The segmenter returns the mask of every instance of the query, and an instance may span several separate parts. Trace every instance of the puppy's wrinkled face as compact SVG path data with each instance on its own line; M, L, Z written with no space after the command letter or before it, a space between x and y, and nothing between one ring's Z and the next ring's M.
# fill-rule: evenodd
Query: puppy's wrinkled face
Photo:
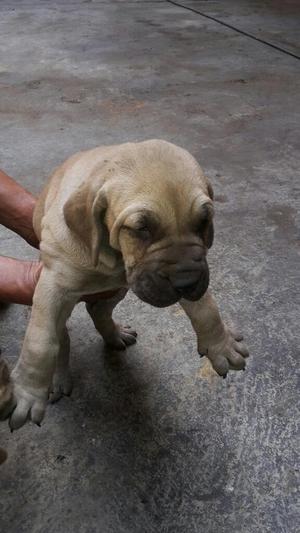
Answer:
M213 208L207 182L202 174L195 171L195 161L193 158L193 176L188 175L189 167L180 168L173 159L172 164L166 161L142 169L142 178L129 180L130 188L127 182L127 204L115 206L115 212L119 215L111 230L111 242L116 243L122 254L129 286L140 299L154 306L163 307L173 304L182 298L194 301L198 299L206 292L209 282L209 271L206 257L208 248L213 244ZM123 198L126 194L118 195Z
M117 174L115 180L110 181L106 193L108 206L105 220L109 233L110 246L121 252L125 267L128 285L140 299L154 306L163 307L173 304L182 298L194 301L199 299L206 292L209 282L209 271L206 257L213 240L213 215L212 190L200 167L192 155L180 148L162 141L150 141L136 145L126 160L119 164L119 169L122 175Z
M197 214L182 222L180 231L165 224L163 219L158 212L148 210L138 211L126 218L120 232L120 243L126 269L128 284L136 295L142 300L156 307L164 307L175 303L182 298L194 301L199 299L207 290L209 283L209 271L206 257L208 248L212 240L212 208L210 202L205 202L199 209Z

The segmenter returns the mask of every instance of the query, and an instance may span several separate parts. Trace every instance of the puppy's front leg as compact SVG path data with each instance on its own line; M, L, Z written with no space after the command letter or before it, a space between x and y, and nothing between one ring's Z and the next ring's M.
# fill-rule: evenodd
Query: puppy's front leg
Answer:
M57 274L44 266L35 291L31 316L25 337L21 354L16 366L12 373L12 378L14 386L14 403L15 407L10 420L10 428L16 429L22 426L29 418L38 425L43 418L57 358L60 347L60 340L66 321L76 302L76 297L57 284Z
M198 352L202 355L206 355L210 361L213 367L219 375L226 377L228 370L239 370L244 369L246 363L245 358L249 355L247 347L241 343L243 337L233 332L223 323L216 302L208 290L201 299L195 302L182 299L180 303L186 313L190 319L197 336L198 346Z

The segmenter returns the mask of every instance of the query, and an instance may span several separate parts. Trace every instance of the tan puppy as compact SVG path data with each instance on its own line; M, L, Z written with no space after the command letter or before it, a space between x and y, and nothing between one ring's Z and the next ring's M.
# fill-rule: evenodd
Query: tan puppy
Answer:
M198 339L198 351L209 358L215 370L225 377L229 369L243 369L248 352L237 337L224 326L214 300L207 290L209 282L209 273L206 256L213 239L213 213L212 190L198 163L187 151L164 141L151 140L145 142L98 148L75 155L58 168L39 199L34 218L35 231L41 239L41 253L44 266L34 295L32 312L20 358L13 372L15 409L12 414L10 424L14 429L23 425L28 417L38 424L43 418L50 387L53 380L52 399L57 399L61 394L70 392L71 387L68 366L69 338L64 324L82 295L120 289L116 296L87 306L96 327L107 343L119 349L135 342L136 332L116 325L112 318L112 310L130 287L141 300L158 307L163 307L179 302L191 320Z

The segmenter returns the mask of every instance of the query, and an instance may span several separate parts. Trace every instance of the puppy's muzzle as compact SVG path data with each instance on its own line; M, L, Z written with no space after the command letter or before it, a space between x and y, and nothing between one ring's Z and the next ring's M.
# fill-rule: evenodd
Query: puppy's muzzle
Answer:
M199 271L183 271L183 272L170 278L170 281L173 287L178 293L181 296L185 298L197 291L198 285L202 276L202 271L198 272Z
M187 263L181 262L173 266L169 267L168 271L165 275L174 291L178 294L179 298L183 298L191 300L196 300L202 296L207 289L209 282L209 271L206 258L202 258L195 261L191 261Z
M156 307L165 307L173 304L183 298L191 301L195 301L201 298L208 288L209 282L209 271L206 258L202 256L188 260L161 262L158 264L154 262L135 269L128 277L129 283L133 291L140 299Z

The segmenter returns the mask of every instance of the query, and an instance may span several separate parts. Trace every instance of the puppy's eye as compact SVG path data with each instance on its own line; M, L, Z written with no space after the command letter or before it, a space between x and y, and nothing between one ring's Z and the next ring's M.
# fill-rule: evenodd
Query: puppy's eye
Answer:
M123 229L127 230L133 237L141 240L146 241L150 239L151 237L151 232L148 226L144 225L143 226L135 227L123 226Z
M149 228L145 225L146 226L139 227L134 229L133 231L137 238L139 238L143 240L147 240L151 237L151 233Z

